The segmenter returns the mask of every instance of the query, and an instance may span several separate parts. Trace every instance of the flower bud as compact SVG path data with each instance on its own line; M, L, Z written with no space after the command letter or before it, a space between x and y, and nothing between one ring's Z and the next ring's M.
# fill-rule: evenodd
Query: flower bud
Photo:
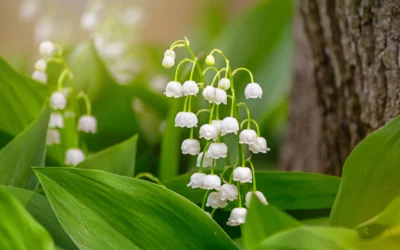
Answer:
M46 144L49 145L53 145L60 144L61 142L60 134L58 130L54 129L50 129L47 131Z
M267 153L267 151L270 151L270 148L267 147L267 143L264 137L258 137L256 142L255 144L249 145L249 150L255 154L260 153Z
M210 167L212 166L213 158L205 156L204 155L203 163L202 167L205 168ZM196 166L199 167L200 167L201 163L201 159L202 159L204 152L201 152L198 156Z
M218 84L218 88L219 88L226 91L227 90L230 88L230 79L226 78L222 78L219 82Z
M55 52L55 48L54 44L50 41L44 41L43 43L42 41L39 47L40 54L45 57L48 57L53 56L54 52Z
M64 95L60 92L53 92L50 98L50 105L52 109L57 110L61 110L65 109L67 102L67 101Z
M262 192L259 191L255 191L257 192L254 192L254 194L262 204L267 205L268 205L268 204L267 200ZM245 201L246 208L247 207L251 206L250 205L251 200L253 195L253 192L249 191L246 195L245 198L246 203Z
M50 117L49 124L49 128L63 128L64 126L64 119L61 113L57 112L53 112Z
M241 183L251 183L252 181L252 173L251 169L247 167L243 167L239 166L238 168L237 166L233 172L233 179L234 181L238 181Z
M226 91L222 90L223 89L216 88L215 91L215 98L214 103L218 105L223 104L227 104L227 95Z
M176 57L176 55L174 51L172 50L166 50L164 54L164 57L169 56L171 56L174 60Z
M196 127L198 123L197 115L191 112L180 112L176 115L175 122L175 126L180 127L185 127L189 128Z
M206 60L207 61L205 61L208 66L214 66L215 64L215 59L213 55L207 55Z
M229 184L226 184L222 185L219 191L220 195L220 199L223 200L228 200L232 201L237 199L238 197L238 188L235 186L237 185Z
M175 63L175 59L171 56L165 56L162 62L163 67L165 68L169 68L173 67Z
M245 91L245 95L246 99L249 99L262 98L263 92L261 86L257 83L250 83L246 86Z
M83 115L79 118L78 127L78 131L83 131L83 132L95 134L97 131L97 121L95 117L90 115Z
M251 145L256 143L257 141L257 134L254 130L248 129L244 129L246 130L242 130L239 136L239 143L242 144L246 144Z
M217 175L207 175L204 179L204 189L208 189L209 190L214 189L219 190L221 186L221 180L219 176Z
M239 124L237 120L235 118L231 117L227 117L223 119L221 123L221 134L224 135L231 133L237 134L239 130Z
M188 80L190 81L185 81L183 85L183 93L185 96L190 95L197 95L199 91L199 87L197 85L195 81L194 81Z
M215 142L211 144L210 144L209 148L206 154L207 157L210 157L216 159L222 158L226 158L227 157L228 149L227 145L223 143Z
M69 148L66 153L65 164L67 165L71 165L75 166L82 162L85 158L84 154L82 150L78 148Z
M202 173L195 173L191 176L189 184L187 185L188 187L197 188L203 188L204 184L204 179L206 176L206 174Z
M201 138L203 138L207 140L211 140L211 139L215 141L218 139L218 131L216 127L212 125L208 124L205 124L200 127L199 136Z
M43 83L47 83L47 76L46 72L36 70L32 75L32 79L33 79L39 82Z
M167 85L164 93L167 97L171 97L178 98L182 96L183 89L181 84L179 82L175 81L169 81Z
M205 99L211 103L215 101L216 95L216 89L214 87L210 86L206 86L203 91L202 94L204 98Z
M245 208L234 208L232 211L227 223L227 225L232 226L238 226L245 223L247 214L247 209Z
M227 206L227 202L224 200L222 200L221 201L219 192L214 192L210 193L207 199L207 201L206 206L208 207L212 206L211 207L216 209L217 208L225 208Z
M40 59L36 61L35 66L35 70L44 72L45 70L46 72L47 66L47 62L45 61L46 60Z
M185 154L195 155L199 154L200 150L200 144L198 140L194 139L187 139L183 141L181 147L182 153Z

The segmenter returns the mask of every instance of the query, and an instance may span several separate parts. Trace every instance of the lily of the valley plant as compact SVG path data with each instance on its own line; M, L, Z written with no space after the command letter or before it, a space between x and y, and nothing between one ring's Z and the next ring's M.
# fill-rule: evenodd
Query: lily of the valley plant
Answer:
M247 210L244 206L249 206L253 193L263 204L268 205L267 200L261 192L257 191L254 167L250 157L245 158L245 145L253 154L268 153L269 149L265 138L261 137L259 127L256 121L251 118L250 111L247 105L242 102L238 103L234 79L239 72L244 71L249 74L250 81L245 89L245 99L253 99L262 98L263 91L259 84L255 83L251 71L245 68L231 69L229 61L221 50L215 49L208 54L205 60L207 67L202 69L190 46L189 40L185 38L185 40L176 40L165 53L162 64L165 68L172 68L175 64L176 56L175 49L181 47L187 48L192 58L185 58L177 65L174 80L169 82L166 87L165 96L173 98L185 98L183 110L176 115L175 126L190 129L190 138L184 140L181 147L182 153L197 156L197 166L199 170L191 176L188 186L194 188L199 188L207 190L203 200L202 208L204 211L206 206L214 208L209 216L213 216L216 209L226 207L228 202L235 202L236 206L232 211L227 224L231 226L237 226L245 223ZM224 142L224 135L233 134L237 135L237 145L239 154L233 164L229 160L229 148ZM198 116L203 113L209 114L208 123L201 125L199 131L199 138L206 140L206 144L202 151L199 140L194 138L194 128L198 126ZM192 103L202 88L202 97L209 102L209 108L196 111L192 109ZM179 70L184 63L188 63L192 65L189 78L184 83L178 82ZM224 171L219 175L215 174L215 168L217 160L224 160L226 165ZM214 67L215 63L214 53L221 55L225 63L221 69ZM220 117L220 105L229 105L231 114L227 117ZM246 119L240 121L238 109L245 108L247 115ZM205 75L210 71L215 74L210 83L205 83ZM202 82L196 83L193 79L196 70ZM205 168L210 168L210 174L203 173ZM224 175L230 170L229 176Z

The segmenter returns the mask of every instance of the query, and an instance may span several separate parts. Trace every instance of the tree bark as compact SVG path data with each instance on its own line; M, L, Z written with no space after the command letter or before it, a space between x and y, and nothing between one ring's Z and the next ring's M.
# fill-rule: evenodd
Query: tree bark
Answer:
M400 114L400 73L399 69L400 29L400 1L396 0L299 0L298 5L299 15L297 20L298 27L296 36L297 44L295 81L291 96L288 136L281 153L281 166L283 170L309 171L335 175L340 175L345 160L357 144L370 133L396 116Z

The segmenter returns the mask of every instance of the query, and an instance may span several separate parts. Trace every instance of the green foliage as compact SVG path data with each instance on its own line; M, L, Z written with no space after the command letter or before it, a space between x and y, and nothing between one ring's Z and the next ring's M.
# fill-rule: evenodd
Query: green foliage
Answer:
M20 134L16 137L0 151L0 185L7 185L24 188L32 190L37 187L38 181L35 175L31 169L32 166L44 166L45 155L46 151L46 137L50 114L49 106L45 104L36 120Z
M400 195L400 184L399 180L400 170L399 166L400 158L400 118L397 118L371 134L357 146L348 158L343 168L343 175L337 197L331 213L330 224L334 226L340 226L353 228L375 216L383 210L392 200Z
M25 129L35 118L42 108L44 102L48 94L48 88L46 85L40 84L28 78L23 76L16 72L0 57L0 132L13 136L17 135ZM0 147L4 144L0 144Z
M130 139L106 149L88 157L86 160L76 166L77 168L88 169L94 169L101 170L115 174L133 177L134 173L137 143L138 136L136 135Z
M0 213L2 217L0 221L0 249L9 249L22 250L35 248L38 249L49 250L54 249L54 245L50 236L46 230L32 218L20 203L10 194L0 187Z
M270 205L266 206L263 204L253 195L250 208L248 210L248 214L246 219L246 223L242 226L244 244L246 247L246 249L250 249L256 246L264 239L280 231L300 226L300 222L276 208Z
M201 210L193 204L172 192L160 186L141 180L119 176L100 171L65 168L39 168L35 170L54 210L64 228L79 248L110 249L183 249L187 248L196 249L236 249L235 245L218 226Z

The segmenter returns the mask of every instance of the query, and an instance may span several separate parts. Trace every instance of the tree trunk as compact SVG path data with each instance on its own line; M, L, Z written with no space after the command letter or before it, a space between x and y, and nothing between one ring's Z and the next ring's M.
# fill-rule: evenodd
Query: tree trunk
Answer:
M399 69L400 29L400 1L396 0L299 0L298 6L299 10L297 39L297 50L295 64L295 80L291 96L291 101L288 136L281 154L281 165L284 170L319 172L340 176L343 164L354 147L371 132L381 126L400 113L400 73Z

